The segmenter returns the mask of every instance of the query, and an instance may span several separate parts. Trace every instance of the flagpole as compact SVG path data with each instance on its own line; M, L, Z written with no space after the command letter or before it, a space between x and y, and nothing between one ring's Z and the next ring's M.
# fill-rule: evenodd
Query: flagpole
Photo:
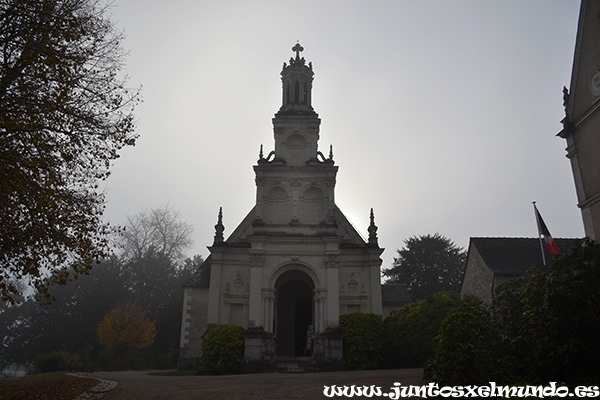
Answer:
M536 201L533 201L534 213L536 219L536 223L538 228L538 238L539 240L543 263L544 267L546 264L546 260L544 250L544 246L542 242L542 231L539 220L539 213L537 210L536 205Z

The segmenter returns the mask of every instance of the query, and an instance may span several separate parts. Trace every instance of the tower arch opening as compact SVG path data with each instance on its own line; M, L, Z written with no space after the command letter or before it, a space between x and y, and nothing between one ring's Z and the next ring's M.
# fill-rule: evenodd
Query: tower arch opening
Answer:
M310 276L303 271L292 269L282 274L275 283L276 299L276 314L275 332L277 339L277 356L303 356L310 355L311 350L309 342L312 331L314 334L314 283Z

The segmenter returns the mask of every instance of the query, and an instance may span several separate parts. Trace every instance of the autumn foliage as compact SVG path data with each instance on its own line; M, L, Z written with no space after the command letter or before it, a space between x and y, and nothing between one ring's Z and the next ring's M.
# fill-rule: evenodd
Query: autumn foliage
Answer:
M145 312L134 302L126 302L118 305L105 315L104 319L99 324L97 330L98 341L104 346L112 350L119 350L140 349L150 346L154 341L156 333L155 321L150 321Z
M94 263L110 255L110 239L114 229L103 220L104 193L98 189L98 182L107 179L111 165L123 147L133 145L136 138L133 111L139 100L138 90L128 90L121 73L125 55L120 45L123 36L114 28L105 2L98 0L67 0L37 1L7 0L0 3L0 165L0 298L11 303L18 302L21 291L17 282L26 282L35 289L37 297L52 300L47 288L88 273Z

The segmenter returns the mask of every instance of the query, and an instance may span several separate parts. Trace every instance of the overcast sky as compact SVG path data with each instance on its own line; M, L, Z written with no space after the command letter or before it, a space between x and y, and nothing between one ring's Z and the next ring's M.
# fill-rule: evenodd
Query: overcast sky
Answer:
M128 215L170 203L195 230L192 254L209 255L206 247L212 244L218 209L222 205L227 237L255 204L254 171L261 143L267 153L275 147L271 120L281 105L281 67L293 54L291 48L298 40L305 49L302 55L314 66L313 106L322 120L319 147L326 155L331 143L338 171L335 202L364 237L368 237L369 209L374 208L385 268L390 267L397 250L409 236L440 233L466 249L470 237L536 237L537 229L531 201L535 201L553 237L583 237L583 227L564 139L557 138L563 116L562 87L569 86L580 1L570 0L400 0L210 1L116 0L111 12L118 28L125 31L124 48L130 52L125 67L131 86L142 85L143 102L136 111L140 137L136 146L122 151L106 184L107 220L122 225Z

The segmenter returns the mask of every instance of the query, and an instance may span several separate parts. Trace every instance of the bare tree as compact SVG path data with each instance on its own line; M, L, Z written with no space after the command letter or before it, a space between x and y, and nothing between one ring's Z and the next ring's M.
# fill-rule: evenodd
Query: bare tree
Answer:
M127 260L141 260L150 252L154 253L157 257L162 258L174 265L181 263L185 257L185 251L191 246L193 229L191 225L180 220L179 213L168 204L162 207L141 212L132 217L128 217L126 227L123 233L123 257Z
M48 297L48 286L61 284L88 272L94 262L107 256L110 250L109 239L112 228L103 221L104 195L97 190L99 181L107 178L111 161L117 158L120 149L135 142L133 110L139 99L139 90L128 90L121 71L125 54L120 45L122 34L116 31L107 14L107 5L101 0L2 0L0 4L0 294L3 301L14 302L20 289L11 282L22 280L34 287L40 297Z

